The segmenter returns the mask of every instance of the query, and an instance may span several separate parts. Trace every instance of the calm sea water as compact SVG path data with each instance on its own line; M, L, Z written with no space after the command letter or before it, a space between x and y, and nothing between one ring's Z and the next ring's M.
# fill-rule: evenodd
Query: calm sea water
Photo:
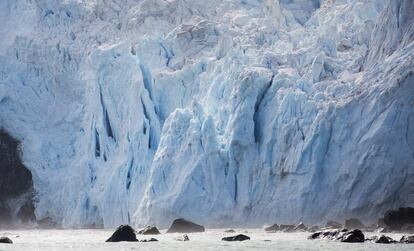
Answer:
M223 229L215 229L213 230L208 230L204 233L188 234L190 241L186 242L181 242L176 240L181 234L165 234L154 236L136 236L139 240L153 237L157 238L159 242L142 243L138 242L132 243L123 242L119 243L105 243L105 241L113 232L113 230L14 230L10 231L0 230L0 236L7 236L13 240L14 244L0 244L0 250L28 250L32 251L37 250L83 250L87 251L110 250L141 250L168 251L172 250L187 251L213 251L236 250L240 251L261 250L274 250L288 251L313 250L348 251L371 250L375 251L390 250L414 250L414 244L383 244L365 243L361 244L349 243L343 243L325 240L307 240L309 233L266 233L261 229L236 229L237 233L242 233L251 237L251 241L237 242L227 242L221 241L221 237L233 235L225 233ZM402 234L390 234L389 236L399 240ZM376 235L376 233L367 233L366 236Z

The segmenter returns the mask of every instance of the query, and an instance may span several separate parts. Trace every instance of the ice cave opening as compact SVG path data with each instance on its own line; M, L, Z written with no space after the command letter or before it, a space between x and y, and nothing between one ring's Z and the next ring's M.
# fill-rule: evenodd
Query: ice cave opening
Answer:
M33 200L34 196L34 191L33 187L32 174L24 165L21 159L20 142L3 130L0 130L0 225L13 225L19 223L27 223L35 220Z

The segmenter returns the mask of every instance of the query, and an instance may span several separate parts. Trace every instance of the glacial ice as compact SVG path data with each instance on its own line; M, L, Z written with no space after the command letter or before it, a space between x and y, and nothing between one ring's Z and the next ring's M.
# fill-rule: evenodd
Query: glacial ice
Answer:
M267 223L289 223L302 221L309 224L352 216L371 221L390 208L414 205L414 2L410 0L199 0L64 0L2 0L0 7L0 126L22 142L23 162L32 173L36 198L36 219L51 218L64 227L113 226L126 223L142 226L151 223L165 228L176 218L184 218L209 226L235 225L258 226Z

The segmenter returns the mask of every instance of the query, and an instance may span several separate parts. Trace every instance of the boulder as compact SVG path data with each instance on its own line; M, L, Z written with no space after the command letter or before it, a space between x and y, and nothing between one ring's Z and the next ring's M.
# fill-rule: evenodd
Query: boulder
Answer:
M389 236L381 235L380 237L376 237L374 240L375 243L388 244L394 243L398 242L396 241L390 237Z
M339 223L335 221L328 221L325 226L327 228L335 229L339 229L342 228L342 225Z
M132 242L136 242L138 241L136 237L135 231L131 226L127 225L120 225L108 240L105 241L108 242L118 242L125 241Z
M366 227L359 219L355 218L350 218L352 219L347 219L345 222L345 228L352 229L365 229Z
M307 238L313 240L315 239L319 239L322 233L323 232L316 232L312 234Z
M365 237L361 230L356 229L351 231L349 231L346 229L341 229L343 230L326 231L313 233L307 238L312 240L317 239L324 239L335 240L343 242L365 242Z
M359 242L363 242L365 241L365 237L361 230L358 229L354 229L354 230L347 232L342 236L338 239L342 242L355 243Z
M241 241L250 240L250 237L242 234L239 234L239 235L227 237L222 238L223 241Z
M187 233L200 232L204 232L205 230L206 229L202 226L186 220L184 219L176 219L172 224L168 230L167 233Z
M348 229L343 229L339 230L327 231L321 233L320 238L321 238L333 240L340 240L343 235L348 232Z
M278 229L280 229L278 224L274 224L268 227L265 227L264 231L265 230L267 232L275 232L280 230Z
M187 234L185 234L182 236L175 239L178 241L189 241L190 240Z
M396 210L390 210L385 213L384 218L384 222L391 230L395 230L400 231L405 225L410 224L414 224L414 208L410 207L402 207Z
M154 235L161 234L158 229L154 226L147 226L147 227L139 231L138 234L143 235Z
M414 235L408 236L410 235L405 235L401 237L400 242L403 243L414 243Z
M140 240L140 242L157 242L158 240L154 238L152 238L148 239Z
M7 237L0 237L0 243L7 244L12 244L13 243L11 239Z

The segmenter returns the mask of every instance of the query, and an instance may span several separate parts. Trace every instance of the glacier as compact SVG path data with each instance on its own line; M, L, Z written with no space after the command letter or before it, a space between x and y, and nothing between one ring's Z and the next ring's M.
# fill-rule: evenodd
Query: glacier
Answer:
M243 226L260 226L267 223L289 223L302 221L311 224L354 216L367 221L374 220L388 209L400 206L414 206L414 2L409 0L63 0L1 0L0 8L0 127L21 142L22 161L32 174L35 197L35 215L38 220L49 218L62 227L111 227L126 223L137 225L155 224L164 228L175 218L183 217L208 226L238 225Z

